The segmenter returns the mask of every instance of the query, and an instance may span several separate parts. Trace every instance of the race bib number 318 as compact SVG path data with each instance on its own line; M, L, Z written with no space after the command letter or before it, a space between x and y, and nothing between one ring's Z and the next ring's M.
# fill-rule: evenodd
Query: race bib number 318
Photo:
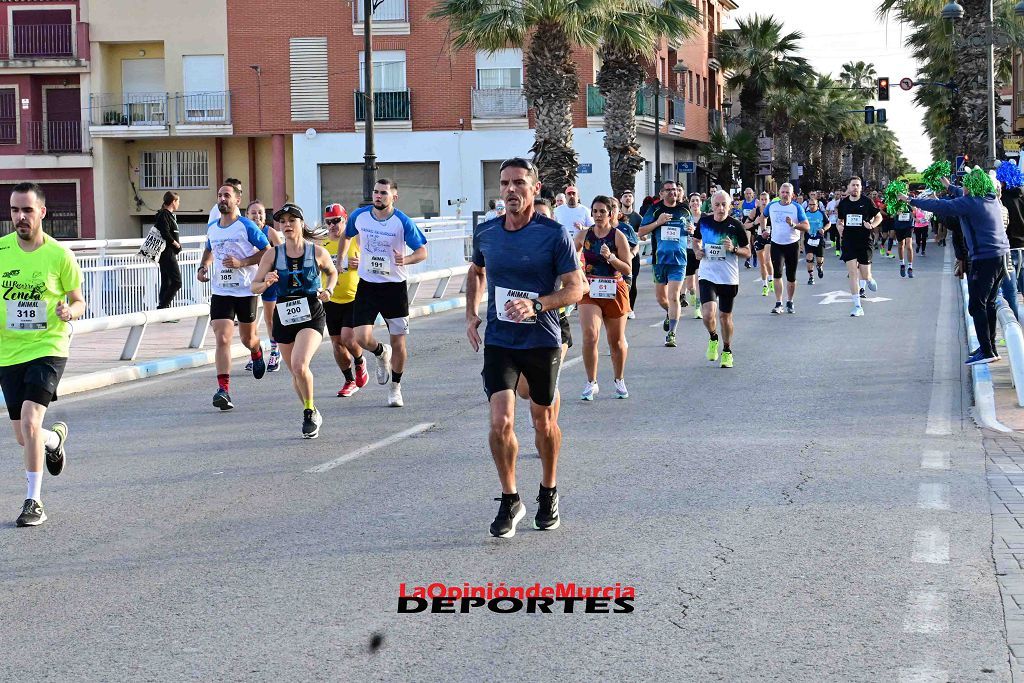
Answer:
M34 331L47 329L46 305L44 301L38 300L8 300L6 303L7 329L13 331Z

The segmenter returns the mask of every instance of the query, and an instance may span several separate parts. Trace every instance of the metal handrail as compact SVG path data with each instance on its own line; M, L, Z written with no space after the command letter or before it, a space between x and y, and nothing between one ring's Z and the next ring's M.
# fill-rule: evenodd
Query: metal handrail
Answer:
M1006 342L1007 354L1009 358L1012 379L1016 392L1018 406L1024 407L1024 331L1006 301L1000 297L997 306L997 316L1003 332L1003 337Z

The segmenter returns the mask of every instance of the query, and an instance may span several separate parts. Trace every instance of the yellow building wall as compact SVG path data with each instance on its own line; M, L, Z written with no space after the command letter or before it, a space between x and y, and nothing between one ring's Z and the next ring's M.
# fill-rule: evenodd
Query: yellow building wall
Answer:
M129 185L129 199L123 207L131 216L149 216L161 207L164 190L141 190L141 170L143 153L153 151L194 150L206 150L208 157L208 169L207 188L194 190L171 189L180 195L181 200L179 214L184 213L208 214L216 202L217 184L216 174L215 138L181 138L171 137L156 139L138 139L131 143L125 143L125 154L131 165L122 177L126 179L130 177L136 188L139 196L145 204L142 208L137 208Z

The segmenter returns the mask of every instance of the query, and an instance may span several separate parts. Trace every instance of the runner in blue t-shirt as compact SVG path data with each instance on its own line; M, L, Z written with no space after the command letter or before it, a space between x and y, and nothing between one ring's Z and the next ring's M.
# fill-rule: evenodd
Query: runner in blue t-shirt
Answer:
M810 227L804 238L804 246L808 276L808 285L813 285L815 282L813 269L817 258L817 272L819 280L824 277L824 245L825 231L828 225L827 213L820 205L816 194L812 193L808 201L808 205L805 214Z
M474 231L472 260L466 280L467 336L475 352L481 347L479 306L486 283L488 295L482 377L490 408L490 445L502 489L501 504L489 531L494 537L509 538L515 535L516 526L527 512L517 490L516 469L518 446L514 431L515 388L521 374L528 380L537 448L542 461L542 476L534 529L553 530L560 526L556 472L561 435L557 422L558 404L557 382L561 365L561 338L558 309L579 302L585 291L572 241L560 224L536 213L533 201L541 189L535 166L524 158L511 158L500 166L501 197L506 203L506 215L479 224Z
M693 230L692 218L688 208L678 203L679 197L675 181L667 180L662 185L660 193L661 202L651 208L643 218L639 232L640 237L657 232L657 264L653 267L657 301L667 313L663 328L667 333L665 346L676 347L675 331L680 315L679 295L681 291L687 262L686 247Z

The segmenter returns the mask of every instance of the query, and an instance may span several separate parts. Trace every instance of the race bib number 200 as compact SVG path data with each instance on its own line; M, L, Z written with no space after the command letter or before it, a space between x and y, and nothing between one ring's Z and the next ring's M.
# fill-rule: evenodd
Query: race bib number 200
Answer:
M513 320L506 312L506 306L508 302L514 299L534 299L539 297L538 293L495 286L494 288L495 304L496 313L498 320L506 322L521 324L537 324L537 318L535 315L520 321Z
M44 301L38 300L8 300L6 303L7 329L13 331L35 331L47 329L46 305Z
M283 303L278 306L280 321L285 326L298 324L310 321L312 319L308 300L304 298Z

